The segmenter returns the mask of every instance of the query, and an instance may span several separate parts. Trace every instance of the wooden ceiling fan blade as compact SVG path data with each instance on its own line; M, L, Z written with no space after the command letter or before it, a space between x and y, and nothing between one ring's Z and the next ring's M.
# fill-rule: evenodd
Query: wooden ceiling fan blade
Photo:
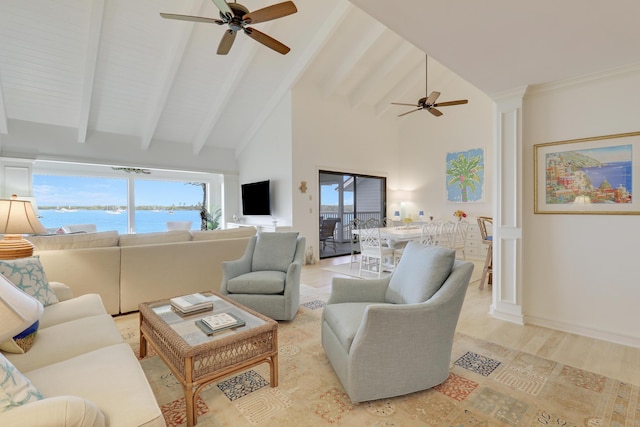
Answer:
M433 105L437 99L441 94L440 92L434 91L426 98L425 103L428 105Z
M230 50L235 40L236 32L231 30L226 30L219 44L217 52L218 55L227 55Z
M283 55L287 54L290 50L290 48L273 38L251 27L244 28L244 30L247 35L262 44Z
M222 14L226 15L230 18L234 16L233 12L225 0L212 0L212 1Z
M166 19L180 20L194 22L210 23L214 23L220 25L224 24L224 22L218 19L202 17L197 16L183 15L167 13L160 13L160 16Z
M398 117L401 117L409 114L414 112L422 110L422 108L416 108L416 109L406 112L402 114L398 115Z
M254 24L268 21L290 15L297 12L297 9L294 3L290 1L286 1L281 3L269 6L249 13L243 16L242 20L247 24Z
M406 103L397 103L393 102L390 104L394 105L409 106L415 107L419 107L419 105Z
M438 107L447 106L458 105L467 104L468 102L468 100L458 100L454 101L450 101L433 104L434 107Z
M432 114L437 117L442 116L443 114L442 112L435 108L431 107L432 108L428 108L428 111Z

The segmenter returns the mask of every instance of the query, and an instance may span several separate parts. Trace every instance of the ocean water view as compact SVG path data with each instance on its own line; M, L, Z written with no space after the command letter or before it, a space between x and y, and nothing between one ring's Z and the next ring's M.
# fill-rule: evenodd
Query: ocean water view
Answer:
M121 234L128 234L128 211L118 211L71 209L40 209L38 213L40 221L46 228L51 229L74 224L96 224L97 231L107 231L116 230ZM135 222L132 226L136 233L166 231L166 222L171 221L192 221L191 230L200 230L201 219L199 210L171 210L161 209L157 210L135 210Z
M605 179L614 189L621 185L626 188L629 193L632 193L632 163L627 161L624 162L612 162L600 167L585 167L580 169L587 174L594 188L599 188Z

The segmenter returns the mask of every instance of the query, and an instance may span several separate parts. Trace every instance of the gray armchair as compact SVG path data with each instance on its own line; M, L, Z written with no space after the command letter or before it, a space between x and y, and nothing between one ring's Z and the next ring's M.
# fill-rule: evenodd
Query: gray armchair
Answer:
M298 232L279 232L275 233L261 233L252 237L242 257L238 260L222 262L223 276L221 287L221 293L237 302L263 314L275 320L292 320L297 312L300 299L300 278L305 248L305 237L298 237Z
M322 345L329 360L351 400L360 402L402 395L430 388L443 382L448 378L454 333L474 265L470 262L455 260L455 250L409 242L399 263L391 277L372 280L334 278L332 292L322 315Z

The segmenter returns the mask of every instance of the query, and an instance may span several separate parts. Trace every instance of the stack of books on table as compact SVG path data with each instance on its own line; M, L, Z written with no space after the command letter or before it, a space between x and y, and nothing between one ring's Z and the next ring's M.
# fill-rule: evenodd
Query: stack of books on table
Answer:
M184 315L193 314L201 312L208 311L213 309L213 301L209 298L199 293L186 295L170 299L171 307L178 313Z
M243 326L247 323L245 321L230 313L220 313L209 316L203 317L202 319L196 320L196 325L202 329L208 336L223 330Z

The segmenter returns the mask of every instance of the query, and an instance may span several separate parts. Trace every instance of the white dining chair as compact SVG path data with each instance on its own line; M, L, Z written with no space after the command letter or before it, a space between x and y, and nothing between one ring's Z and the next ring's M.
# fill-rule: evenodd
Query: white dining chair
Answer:
M431 221L427 223L422 225L421 230L421 234L419 238L413 240L419 243L425 245L432 246L436 246L441 229L441 223ZM404 247L398 248L396 247L394 251L394 263L396 266L399 262L404 252Z
M466 260L465 248L469 226L469 223L465 220L455 222L455 229L453 234L450 240L450 247L456 251L456 253L461 252L462 254L463 260Z
M441 223L440 230L437 239L436 245L441 246L452 248L453 246L453 240L455 235L456 227L456 223L449 221Z
M380 237L380 232L379 228L359 228L360 252L361 250L359 275L362 276L363 272L373 273L380 277L383 270L392 270L395 263L394 254L394 249L386 246L382 241ZM385 262L390 259L390 263Z

